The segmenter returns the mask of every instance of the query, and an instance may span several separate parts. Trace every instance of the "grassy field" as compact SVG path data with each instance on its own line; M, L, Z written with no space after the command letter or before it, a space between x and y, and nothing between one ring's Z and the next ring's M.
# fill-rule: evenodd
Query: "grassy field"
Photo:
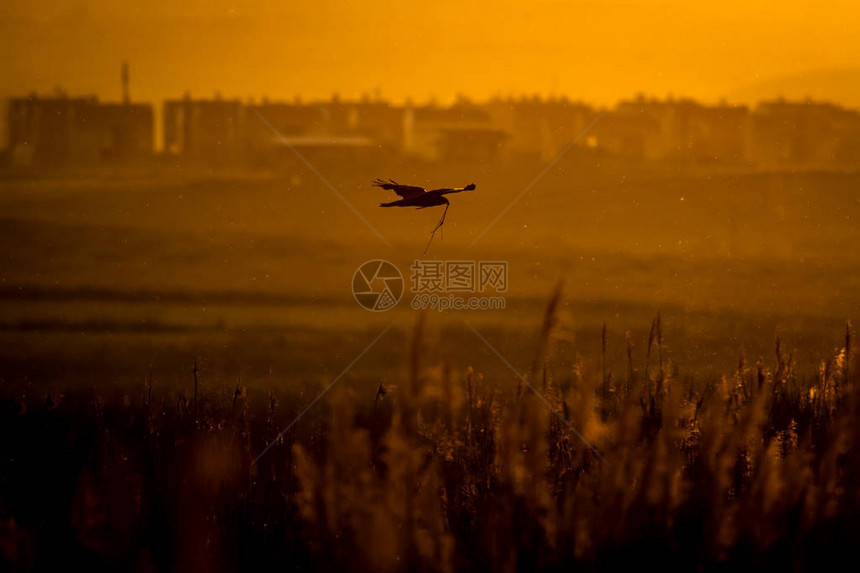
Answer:
M660 317L651 322L645 362L631 358L614 372L603 355L580 357L565 367L559 292L549 302L540 327L533 335L533 359L524 376L489 378L433 357L421 317L406 334L404 368L383 368L372 382L348 375L314 407L314 399L330 381L322 378L279 392L248 388L240 379L231 386L213 384L209 367L190 372L185 384L148 376L134 389L109 385L73 386L57 392L29 385L7 386L2 406L2 474L3 560L12 569L54 570L71 564L91 570L241 570L277 567L395 571L580 569L614 570L651 560L670 570L764 569L820 570L849 560L860 537L857 507L858 454L856 360L849 328L838 351L819 364L818 376L800 376L796 360L777 343L771 359L740 363L717 381L677 377L667 355Z
M233 357L223 376L231 380L240 372L277 372L279 386L307 375L330 376L362 349L362 337L343 345L355 332L380 330L389 319L365 312L353 302L348 286L355 269L369 258L392 260L408 278L409 267L420 255L438 212L376 208L387 195L345 169L325 171L331 183L393 247L385 244L329 189L311 173L217 176L207 174L5 180L0 189L0 336L6 377L25 377L40 385L88 371L112 371L111 382L138 382L148 371L186 372L195 358L223 361L226 353ZM735 364L740 353L769 354L776 334L810 358L833 350L842 326L860 307L857 175L813 173L686 174L663 170L571 163L551 172L473 246L471 242L531 180L525 169L478 168L467 175L454 168L442 174L394 165L378 169L429 186L473 177L480 184L476 192L457 196L442 236L433 246L432 259L508 260L511 281L504 312L432 313L427 326L441 344L464 328L463 317L494 333L512 359L527 359L528 345L509 335L533 327L548 294L563 279L574 346L587 353L598 347L603 323L608 324L610 346L620 358L627 330L641 338L652 317L661 310L667 334L677 363L690 372L718 375ZM472 340L447 347L465 350L446 356L465 368L481 342ZM395 312L403 329L411 312L404 303ZM312 366L311 373L296 367L296 361Z
M859 541L856 358L848 324L860 308L860 175L849 173L736 173L622 166L576 156L548 174L475 244L469 244L534 177L527 168L379 166L380 174L432 186L479 184L476 193L457 195L429 258L508 261L510 277L505 310L415 313L405 301L387 313L371 313L356 305L349 288L356 267L382 257L405 272L419 258L439 212L376 208L387 196L347 168L317 167L387 242L383 242L313 173L94 175L0 181L0 380L3 390L0 538L4 568L52 570L73 563L92 570L254 570L269 566L324 569L445 570L617 569L657 558L664 568L806 570L845 555ZM277 434L311 404L309 411L279 440ZM317 403L312 402L334 379L338 383Z

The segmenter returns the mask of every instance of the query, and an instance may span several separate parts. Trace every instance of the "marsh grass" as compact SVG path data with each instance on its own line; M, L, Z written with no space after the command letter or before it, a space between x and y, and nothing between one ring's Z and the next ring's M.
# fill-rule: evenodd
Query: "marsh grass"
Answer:
M325 570L430 571L611 570L655 565L665 570L821 569L851 557L860 538L860 453L858 365L849 324L841 347L822 359L816 377L799 376L794 358L776 338L773 357L739 361L736 370L716 380L675 379L669 342L663 339L660 315L653 318L644 364L634 361L634 337L625 336L626 362L617 375L608 359L606 328L602 333L600 357L576 360L572 368L555 368L555 349L565 336L560 287L552 294L536 339L534 360L525 381L509 394L470 368L463 372L425 360L424 316L418 318L406 347L408 364L395 386L380 384L376 396L339 386L254 464L255 457L322 388L308 387L296 396L257 395L238 381L231 388L210 388L195 362L190 388L160 388L150 373L137 396L76 392L46 396L33 389L5 396L1 404L0 542L3 569L166 570L224 571L296 568ZM569 423L594 449L572 434Z

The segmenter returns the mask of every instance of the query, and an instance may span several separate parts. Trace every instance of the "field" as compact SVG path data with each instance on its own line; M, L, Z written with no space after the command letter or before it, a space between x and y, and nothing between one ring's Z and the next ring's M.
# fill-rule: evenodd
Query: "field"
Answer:
M2 384L0 518L3 567L49 570L75 563L93 570L261 570L264 566L356 570L446 570L619 569L654 559L670 569L822 569L860 542L857 368L851 324L860 308L860 175L853 173L762 173L614 163L610 158L574 155L551 170L475 243L470 244L533 179L540 167L375 165L373 174L333 164L315 166L369 225L312 173L298 168L271 173L214 173L164 168L147 172L3 179L0 183L0 377ZM416 312L405 302L383 314L358 307L349 289L354 271L366 260L389 259L405 274L421 253L439 212L376 208L391 197L367 184L377 174L432 187L477 182L477 192L457 195L428 258L508 261L509 281L505 310Z

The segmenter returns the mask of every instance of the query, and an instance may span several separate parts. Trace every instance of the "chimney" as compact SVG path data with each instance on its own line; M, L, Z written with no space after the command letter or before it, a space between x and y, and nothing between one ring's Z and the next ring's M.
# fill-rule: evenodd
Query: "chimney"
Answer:
M121 74L123 103L127 105L130 103L129 76L129 68L128 61L124 60L122 64Z

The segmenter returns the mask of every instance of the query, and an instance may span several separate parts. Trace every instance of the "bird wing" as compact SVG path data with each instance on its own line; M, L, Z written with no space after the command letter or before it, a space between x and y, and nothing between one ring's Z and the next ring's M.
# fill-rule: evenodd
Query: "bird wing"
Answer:
M464 191L470 191L476 188L475 184L470 184L463 188L447 188L437 189L427 192L436 195L442 195L454 193L458 193Z
M387 181L381 179L377 179L371 183L372 185L380 187L387 190L393 190L400 196L406 199L413 198L425 194L425 189L421 187L405 185L399 184L391 179Z

